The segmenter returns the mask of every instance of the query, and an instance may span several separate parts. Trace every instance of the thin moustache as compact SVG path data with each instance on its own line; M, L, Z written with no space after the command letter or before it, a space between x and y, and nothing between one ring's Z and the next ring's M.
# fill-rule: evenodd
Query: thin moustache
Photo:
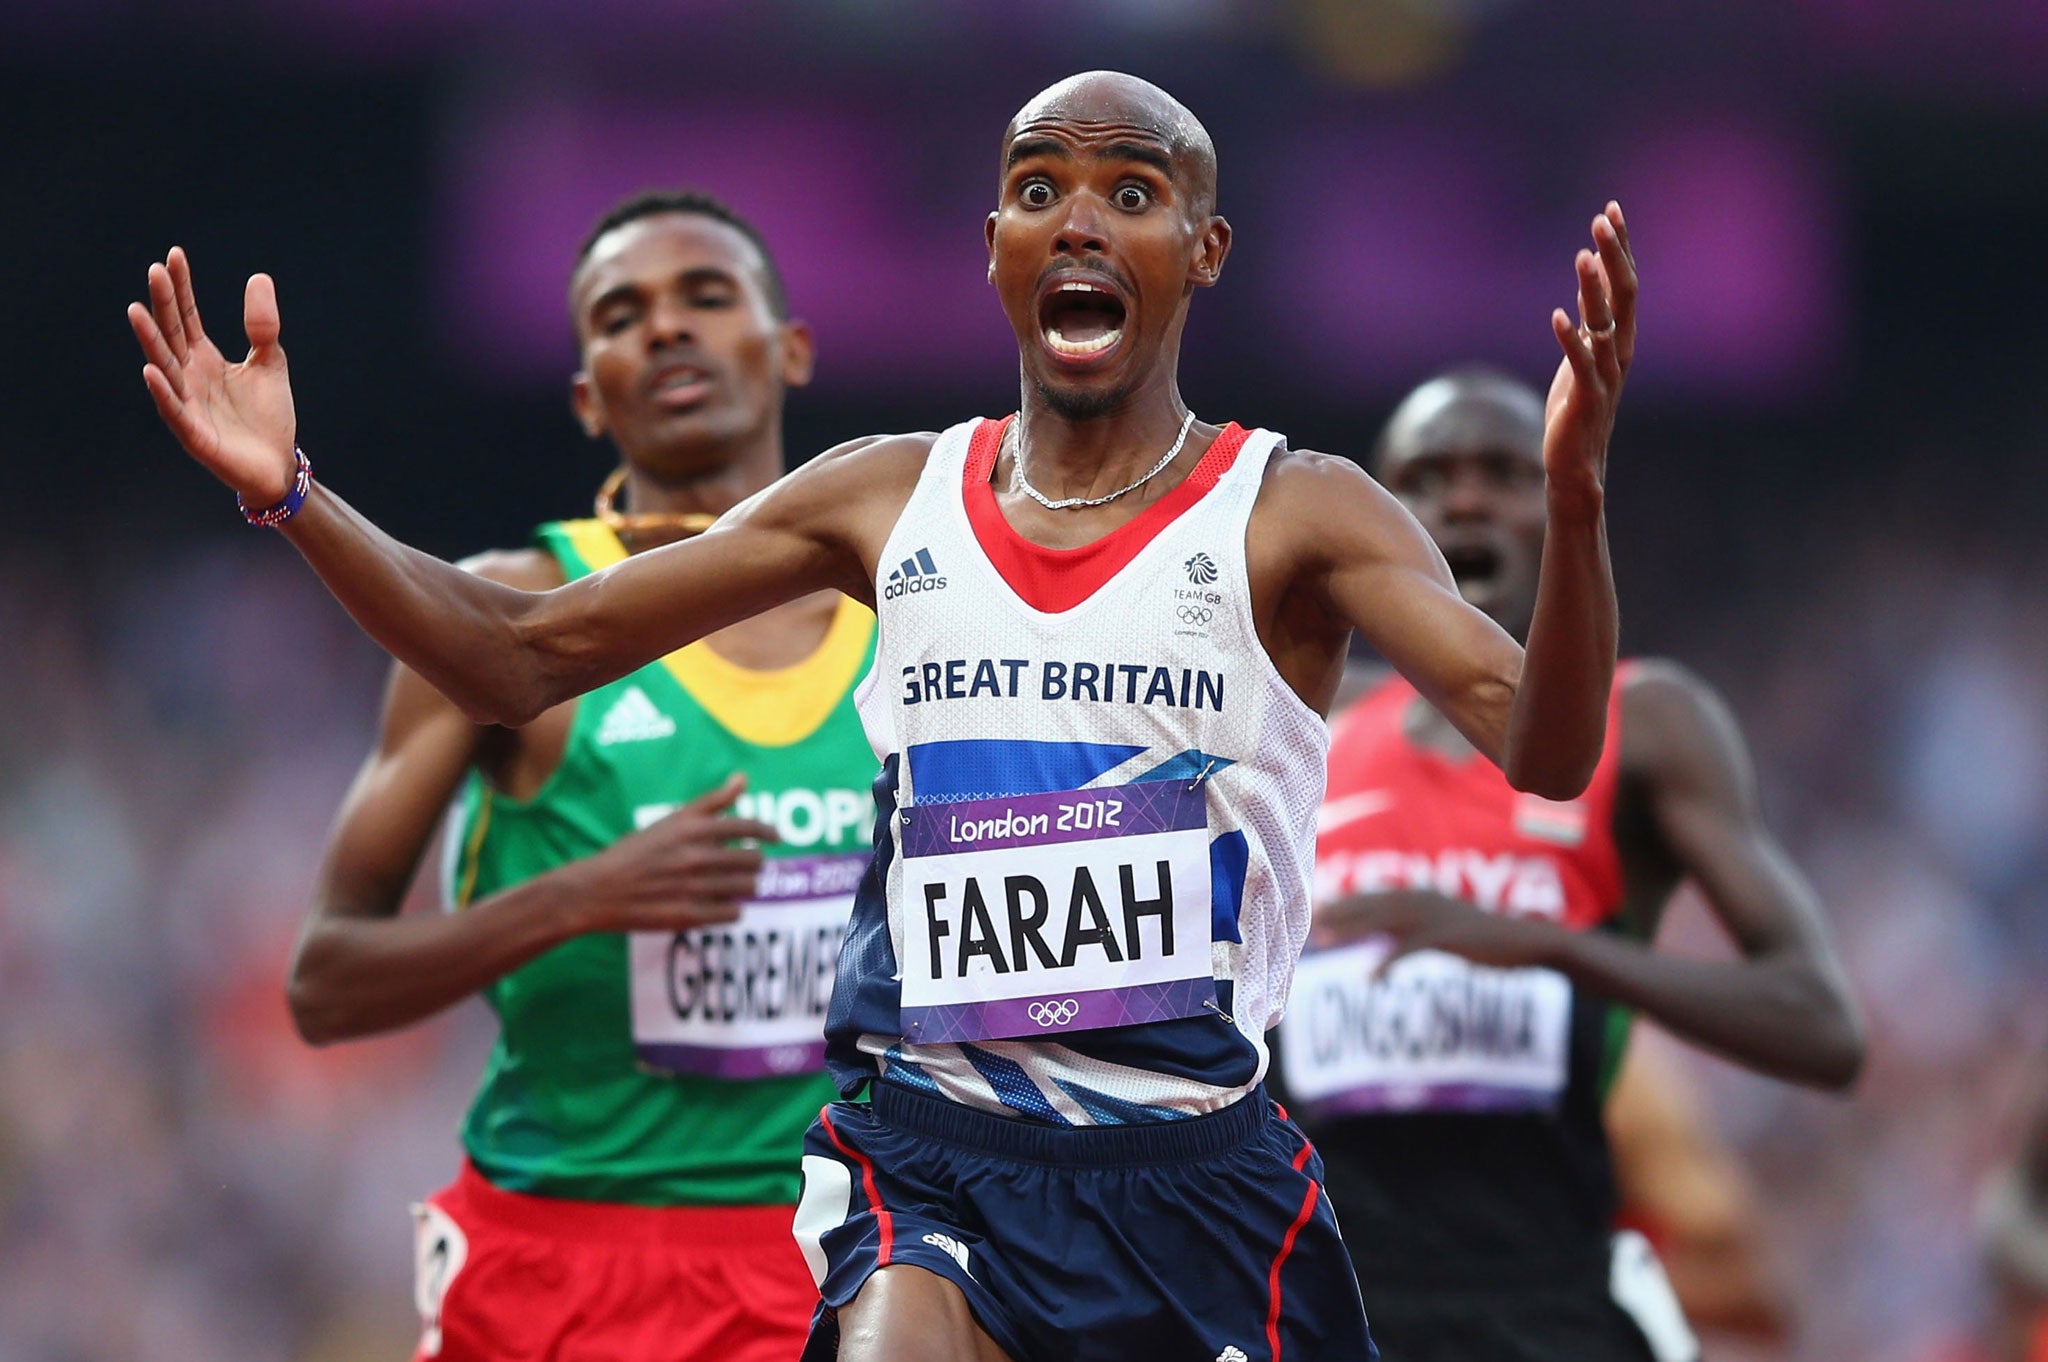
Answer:
M1057 263L1042 271L1036 292L1042 302L1056 283L1067 282L1081 275L1097 276L1110 284L1121 302L1128 306L1134 291L1121 274L1106 262L1096 263L1069 260Z

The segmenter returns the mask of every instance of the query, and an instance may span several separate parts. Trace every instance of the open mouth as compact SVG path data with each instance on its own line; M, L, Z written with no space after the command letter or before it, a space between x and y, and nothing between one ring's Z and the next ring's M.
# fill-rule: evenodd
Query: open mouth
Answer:
M711 373L691 364L677 364L662 368L653 377L648 389L651 396L658 404L671 408L688 407L701 401L708 395L711 385Z
M1108 290L1084 281L1069 280L1056 285L1041 301L1039 316L1042 336L1047 347L1057 354L1072 359L1089 359L1109 351L1121 337L1128 311L1121 299Z
M1456 583L1462 592L1486 588L1494 583L1502 569L1502 557L1499 551L1489 546L1475 544L1444 547L1444 556Z

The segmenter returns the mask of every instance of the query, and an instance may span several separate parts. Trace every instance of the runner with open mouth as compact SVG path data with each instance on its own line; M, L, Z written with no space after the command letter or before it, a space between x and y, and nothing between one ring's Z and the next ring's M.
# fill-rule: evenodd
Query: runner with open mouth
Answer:
M1470 601L1474 590L1484 591L1492 586L1502 567L1502 555L1495 546L1477 543L1446 544L1442 550L1449 568L1462 594Z
M675 362L658 367L649 377L648 390L656 405L669 410L685 410L704 402L711 393L712 375L703 367L687 362Z
M1039 309L1041 335L1047 347L1056 355L1069 360L1087 360L1108 353L1123 336L1127 310L1123 301L1110 289L1095 282L1070 277L1054 283L1042 297Z

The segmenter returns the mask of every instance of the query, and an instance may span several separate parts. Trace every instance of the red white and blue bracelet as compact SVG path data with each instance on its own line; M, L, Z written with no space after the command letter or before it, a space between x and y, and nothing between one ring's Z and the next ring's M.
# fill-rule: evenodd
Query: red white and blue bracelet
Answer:
M301 449L295 445L293 453L296 461L296 472L292 486L284 499L268 507L252 510L238 493L237 504L249 525L261 527L276 527L288 520L302 508L310 487L310 461Z

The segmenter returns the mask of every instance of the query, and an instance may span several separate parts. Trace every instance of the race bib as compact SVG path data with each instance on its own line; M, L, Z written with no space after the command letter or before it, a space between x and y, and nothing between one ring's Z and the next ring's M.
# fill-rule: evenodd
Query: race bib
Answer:
M1281 1028L1283 1075L1292 1094L1326 1112L1551 1110L1566 1088L1571 991L1567 978L1546 968L1485 968L1448 953L1424 950L1399 961L1378 981L1370 976L1391 947L1383 937L1303 956L1295 973L1289 1009Z
M903 855L902 1035L918 1043L1027 1037L1180 1018L1213 1010L1209 842L1204 788L1172 779L1113 787L915 807L900 813Z
M633 1037L639 1062L654 1070L732 1078L759 1078L822 1070L825 1017L855 891L868 862L865 856L828 855L770 860L761 869L756 896L731 923L677 932L633 932L628 947Z

